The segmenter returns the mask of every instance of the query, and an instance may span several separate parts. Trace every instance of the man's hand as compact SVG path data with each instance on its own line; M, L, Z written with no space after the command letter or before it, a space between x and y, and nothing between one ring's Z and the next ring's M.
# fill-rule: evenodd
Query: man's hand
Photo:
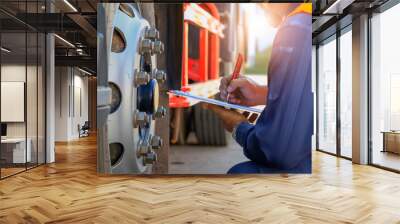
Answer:
M237 79L231 81L231 76L222 77L219 89L220 91L220 95L221 99L227 100L229 102L246 106L250 106L265 105L266 103L268 90L267 86L258 85L257 83L250 79L244 76L240 75ZM229 93L229 100L227 98Z
M202 106L206 109L210 109L216 113L219 118L223 121L225 129L232 133L233 129L233 128L242 122L247 122L247 119L241 114L235 111L227 109L222 108L222 107L210 104L203 103Z

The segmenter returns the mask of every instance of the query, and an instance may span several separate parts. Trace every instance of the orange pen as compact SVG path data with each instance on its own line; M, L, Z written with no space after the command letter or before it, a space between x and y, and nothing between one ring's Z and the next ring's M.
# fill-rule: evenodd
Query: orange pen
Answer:
M242 54L239 53L237 59L233 73L231 78L228 84L229 87L229 84L232 80L237 79L240 73L241 67L243 62L243 58ZM229 102L229 98L230 94L228 93L226 101Z

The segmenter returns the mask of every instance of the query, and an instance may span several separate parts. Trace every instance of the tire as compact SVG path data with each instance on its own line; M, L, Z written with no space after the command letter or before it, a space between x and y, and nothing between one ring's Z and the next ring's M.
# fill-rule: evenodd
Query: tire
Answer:
M185 145L188 135L188 112L186 108L184 108L182 112L180 129L179 133L178 140L177 144L180 145Z
M212 111L203 109L199 104L194 107L194 118L195 120L194 129L200 145L223 146L227 144L225 132L222 122Z

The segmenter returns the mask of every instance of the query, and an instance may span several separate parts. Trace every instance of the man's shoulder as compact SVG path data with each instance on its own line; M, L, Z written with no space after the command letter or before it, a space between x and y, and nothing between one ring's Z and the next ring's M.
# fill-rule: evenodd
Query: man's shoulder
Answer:
M306 13L299 13L288 17L284 22L281 27L282 28L287 27L291 27L301 29L311 30L312 26L312 17L310 14Z

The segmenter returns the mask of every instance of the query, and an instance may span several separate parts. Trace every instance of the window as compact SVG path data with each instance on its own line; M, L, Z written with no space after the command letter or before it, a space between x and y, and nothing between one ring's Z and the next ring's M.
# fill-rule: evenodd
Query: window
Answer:
M379 14L374 15L371 20L371 39L372 43L371 56L372 63L371 64L371 107L370 115L371 123L371 136L372 144L371 161L373 164L397 170L400 170L400 76L400 65L399 61L400 43L400 34L397 29L393 29L393 27L398 27L398 21L400 21L400 5L397 5Z
M351 29L340 36L340 123L341 121L340 128L340 154L345 157L352 158L352 34Z
M333 40L319 46L318 51L318 112L318 149L324 151L332 153L336 153L336 91L336 44L336 40Z

